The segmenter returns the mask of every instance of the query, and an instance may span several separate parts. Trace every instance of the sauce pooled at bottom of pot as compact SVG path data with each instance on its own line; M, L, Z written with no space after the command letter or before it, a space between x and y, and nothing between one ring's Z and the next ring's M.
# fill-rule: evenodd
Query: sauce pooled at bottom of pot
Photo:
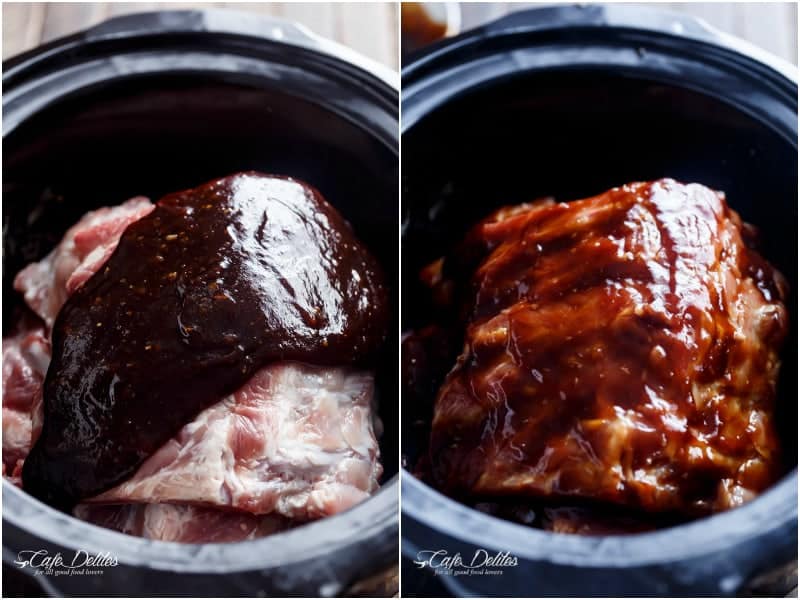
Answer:
M291 179L244 172L162 198L150 214L127 227L109 261L69 298L57 317L52 333L53 357L44 385L44 422L42 432L24 465L23 488L47 503L64 508L119 484L200 412L242 386L260 367L278 360L293 360L322 365L365 365L376 355L387 335L388 298L377 263L355 237L348 223L313 188Z

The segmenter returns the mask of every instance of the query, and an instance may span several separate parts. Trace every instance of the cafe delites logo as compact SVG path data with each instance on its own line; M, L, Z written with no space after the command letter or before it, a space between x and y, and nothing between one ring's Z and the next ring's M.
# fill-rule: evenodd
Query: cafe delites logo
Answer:
M412 562L419 568L428 568L433 570L436 575L464 576L487 575L502 575L504 569L518 566L519 562L517 557L508 552L502 552L492 553L482 548L477 548L471 556L465 557L459 552L452 555L446 550L422 550L417 553L417 559Z
M33 570L34 575L56 576L89 575L102 575L105 568L119 566L117 557L108 552L93 554L83 550L76 550L71 555L58 552L52 554L47 550L24 550L19 552L14 563L20 568Z

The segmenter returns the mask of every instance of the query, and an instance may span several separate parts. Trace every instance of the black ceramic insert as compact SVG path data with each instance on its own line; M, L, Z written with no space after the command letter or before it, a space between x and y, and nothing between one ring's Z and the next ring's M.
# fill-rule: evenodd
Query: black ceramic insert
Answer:
M4 240L3 289L5 327L23 300L10 287L14 275L25 264L44 255L82 214L95 207L117 204L136 194L154 198L239 171L254 170L297 177L313 185L342 213L384 268L387 282L397 282L398 215L397 91L383 70L337 46L315 38L287 23L224 11L178 11L123 17L17 57L4 64L3 209ZM384 433L380 441L384 469L383 488L371 499L345 513L268 538L236 544L183 545L151 542L105 530L54 511L4 481L4 562L22 549L44 548L70 556L75 549L114 553L122 563L99 577L67 577L32 580L66 595L147 595L238 596L304 594L313 596L340 593L355 581L395 563L397 555L397 337L386 346L376 382Z
M749 46L734 46L694 20L648 9L597 5L527 10L432 47L403 71L402 130L402 330L426 324L431 311L418 276L420 268L443 254L477 221L495 208L547 196L568 200L594 195L623 183L669 177L726 191L729 204L762 232L762 253L787 276L793 291L788 303L792 321L797 315L797 73L790 67L768 63ZM550 533L499 520L449 500L404 471L403 476L403 555L412 560L418 550L444 548L470 557L477 546L520 556L520 566L506 569L502 577L441 577L455 595L619 595L732 594L757 574L796 559L797 529L797 349L796 326L784 345L778 400L787 474L779 484L743 508L655 533L591 538ZM423 440L414 424L423 408L404 406L402 452L405 465L416 464Z

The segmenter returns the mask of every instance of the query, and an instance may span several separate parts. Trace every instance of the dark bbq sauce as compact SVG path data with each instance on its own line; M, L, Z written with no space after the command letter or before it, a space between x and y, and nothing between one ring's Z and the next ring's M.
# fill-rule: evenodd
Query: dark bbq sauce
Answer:
M290 179L245 172L164 197L153 212L128 227L110 261L70 298L58 316L53 332L53 358L44 386L44 428L22 471L25 489L44 501L62 508L108 489L129 477L140 464L204 409L240 387L262 366L282 359L329 365L360 365L368 363L386 339L388 300L377 264L354 235L349 225L314 189Z

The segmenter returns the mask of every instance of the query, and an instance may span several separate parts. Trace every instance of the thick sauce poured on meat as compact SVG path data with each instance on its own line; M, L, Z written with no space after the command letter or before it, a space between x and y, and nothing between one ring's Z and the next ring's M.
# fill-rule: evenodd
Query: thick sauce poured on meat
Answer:
M440 389L434 406L429 461L433 481L443 490L463 498L500 497L596 501L646 511L696 515L737 506L773 483L780 471L779 448L773 413L779 347L787 329L784 279L746 244L747 229L720 195L704 187L666 180L623 186L596 197L564 204L544 203L505 209L476 226L458 252L427 273L439 297L448 299L463 319L463 352Z
M108 263L71 296L58 315L53 331L53 358L44 386L45 414L43 431L23 466L24 489L48 503L64 507L101 492L122 481L198 413L245 384L260 367L277 360L294 360L323 365L367 364L386 337L387 298L377 265L339 214L313 188L291 180L247 172L162 198L153 212L128 227Z

